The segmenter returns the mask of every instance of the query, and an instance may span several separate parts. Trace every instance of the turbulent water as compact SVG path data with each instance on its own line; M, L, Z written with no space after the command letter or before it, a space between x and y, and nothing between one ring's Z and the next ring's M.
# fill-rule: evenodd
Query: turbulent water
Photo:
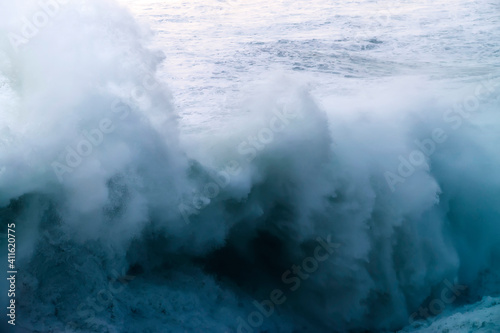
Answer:
M494 1L348 1L140 0L0 1L0 218L5 236L8 224L16 224L16 326L9 324L6 310L0 325L2 332L453 332L500 332L500 5ZM4 310L10 303L9 280L0 284ZM7 237L3 237L0 254L7 272Z

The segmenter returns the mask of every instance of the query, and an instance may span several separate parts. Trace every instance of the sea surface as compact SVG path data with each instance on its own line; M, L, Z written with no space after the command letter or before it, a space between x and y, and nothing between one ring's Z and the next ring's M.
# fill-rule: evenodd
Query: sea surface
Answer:
M0 0L0 226L0 260L16 279L0 281L0 301L4 309L15 301L15 307L0 322L1 332L212 332L216 333L299 332L500 332L500 3L489 0L426 1L238 0L218 1L140 0Z
M488 75L499 76L500 52L499 47L500 5L493 1L368 1L337 1L325 0L303 1L238 1L176 1L120 0L122 4L130 8L137 18L154 32L153 45L165 53L166 60L161 69L161 75L168 82L174 96L175 104L187 124L211 128L215 120L207 121L207 117L224 118L235 112L235 104L246 97L242 90L256 82L267 80L274 75L286 75L292 80L310 84L314 95L319 98L335 95L340 96L361 94L366 89L402 77L415 77L442 82L445 88L455 89L469 82L479 81Z

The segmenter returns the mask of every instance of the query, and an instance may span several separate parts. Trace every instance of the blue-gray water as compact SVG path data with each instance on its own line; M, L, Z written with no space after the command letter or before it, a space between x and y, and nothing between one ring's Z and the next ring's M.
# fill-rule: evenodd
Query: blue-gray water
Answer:
M16 332L481 332L500 332L500 151L500 6L492 1L283 1L140 1L56 0L0 2L0 220L5 234L9 223L16 224L16 327L7 323L6 310L0 328ZM7 272L7 238L1 238L1 256ZM3 304L7 307L9 285L6 280L0 285Z

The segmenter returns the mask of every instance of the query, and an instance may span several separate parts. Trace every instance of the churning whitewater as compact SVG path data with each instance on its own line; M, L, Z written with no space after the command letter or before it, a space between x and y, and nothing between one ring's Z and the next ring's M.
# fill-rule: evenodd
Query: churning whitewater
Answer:
M337 3L329 1L185 1L31 0L14 1L0 0L0 220L4 231L11 222L16 224L15 318L3 315L1 331L34 332L409 332L500 332L500 73L500 5L485 0L425 3L408 2L386 5L367 0ZM4 310L11 304L8 279L0 284ZM7 237L0 253L8 271Z

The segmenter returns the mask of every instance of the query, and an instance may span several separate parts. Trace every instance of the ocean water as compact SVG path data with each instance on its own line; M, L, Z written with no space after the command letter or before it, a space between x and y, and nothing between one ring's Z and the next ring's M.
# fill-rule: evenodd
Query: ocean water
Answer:
M500 4L490 0L424 1L278 1L23 0L15 2L0 0L0 217L3 235L0 255L8 272L8 225L15 224L16 296L7 294L12 281L0 282L2 304L6 307L15 299L15 327L4 314L0 329L7 332L500 332L500 317Z
M313 85L312 93L320 98L335 95L357 94L372 86L377 86L398 77L420 77L433 81L445 81L447 87L453 88L498 72L498 4L485 1L463 1L452 5L447 1L389 1L384 3L373 1L210 1L142 1L124 0L120 2L129 7L140 21L155 30L153 45L164 52L167 59L160 72L169 83L183 120L194 118L190 125L200 127L207 115L228 117L235 112L235 104L245 98L247 91L242 92L248 83L272 78L272 73L289 75L292 80Z

